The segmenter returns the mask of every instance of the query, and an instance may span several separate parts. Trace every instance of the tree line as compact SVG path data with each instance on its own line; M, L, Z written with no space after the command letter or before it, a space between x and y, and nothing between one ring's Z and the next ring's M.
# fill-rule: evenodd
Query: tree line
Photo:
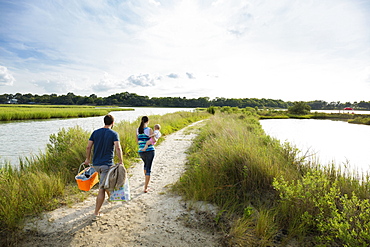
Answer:
M99 97L95 94L91 94L90 96L80 96L70 92L65 95L49 94L39 95L30 93L26 94L17 93L15 94L4 94L0 95L0 103L34 104L70 105L96 105L100 106L107 105L125 106L132 107L192 107L190 108L199 107L222 106L238 107L240 108L251 107L266 108L287 109L295 104L293 103L295 102L271 99L243 98L232 98L216 97L215 99L211 99L208 97L190 98L182 97L151 97L138 95L135 93L124 92L115 94L105 97ZM351 107L357 109L370 110L370 101L367 102L363 101L353 103L349 102L341 103L340 101L334 102L328 102L320 100L304 102L310 106L312 110L329 110L342 109L346 107Z

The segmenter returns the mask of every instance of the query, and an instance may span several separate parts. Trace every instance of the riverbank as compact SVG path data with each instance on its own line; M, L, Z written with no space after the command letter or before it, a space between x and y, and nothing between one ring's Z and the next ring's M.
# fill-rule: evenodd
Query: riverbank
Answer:
M129 111L134 109L121 108L115 107L106 107L84 106L53 105L14 105L0 104L0 121L26 120L35 119L67 118L87 117L100 116L106 115L110 112L115 111Z
M369 114L365 114L343 113L329 113L313 111L309 114L305 115L298 115L290 114L285 111L271 110L262 110L257 112L257 115L258 113L260 119L314 119L337 120L341 121L345 121L349 123L358 124L370 125L370 116Z
M13 140L10 142L0 142L0 166L5 163L9 163L14 166L18 166L20 162L19 159L25 159L44 151L50 139L50 135L57 134L62 128L67 129L79 126L84 130L90 132L104 125L102 116L95 116L97 117L79 118L61 118L42 120L36 120L4 121L0 121L0 140ZM149 116L156 115L161 115L177 112L194 112L196 109L188 108L145 108L141 107L129 108L128 107L122 109L134 109L131 111L113 111L109 113L114 116L116 123L123 121L130 123L135 121L140 117L145 115Z
M168 136L157 148L153 168L150 186L151 190L149 193L143 193L143 185L144 179L141 161L136 163L129 171L132 200L127 202L105 202L102 208L103 216L94 222L92 215L95 203L95 196L91 196L83 202L67 207L60 208L44 214L40 217L28 220L19 241L18 246L85 246L89 245L112 246L221 246L220 241L223 235L213 224L213 220L217 212L213 206L204 203L194 204L189 204L169 192L169 186L177 181L185 170L186 152L196 134L195 130L202 125L201 121L197 123Z

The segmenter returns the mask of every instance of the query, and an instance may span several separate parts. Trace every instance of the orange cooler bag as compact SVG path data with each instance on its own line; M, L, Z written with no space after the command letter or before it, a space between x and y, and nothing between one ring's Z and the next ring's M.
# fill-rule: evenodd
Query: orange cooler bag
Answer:
M75 177L75 179L80 190L87 191L89 191L93 186L99 182L98 173L92 166L85 168L84 163L82 163L79 168L78 174ZM83 170L81 172L81 170L83 166Z

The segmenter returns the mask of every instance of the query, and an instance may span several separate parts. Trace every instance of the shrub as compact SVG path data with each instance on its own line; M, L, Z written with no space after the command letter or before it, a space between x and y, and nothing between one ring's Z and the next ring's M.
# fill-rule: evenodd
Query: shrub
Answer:
M210 106L212 107L207 108L207 112L213 115L214 115L216 111L214 106Z
M294 102L293 105L288 108L288 112L292 114L303 115L310 113L311 107L306 103L302 101L298 102Z
M369 246L370 242L370 205L369 200L361 200L353 192L350 199L347 194L341 195L337 180L332 181L321 171L316 170L309 172L300 180L288 182L284 178L275 179L273 185L280 193L280 203L278 207L281 222L286 225L289 231L295 235L300 237L312 234L317 236L318 244L329 245L352 246Z

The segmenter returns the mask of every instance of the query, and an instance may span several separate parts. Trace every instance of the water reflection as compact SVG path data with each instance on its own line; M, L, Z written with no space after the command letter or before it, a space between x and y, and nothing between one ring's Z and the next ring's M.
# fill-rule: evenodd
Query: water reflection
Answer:
M370 135L370 126L366 125L351 124L342 121L295 119L273 119L269 120L261 120L260 123L267 134L278 139L283 142L288 141L304 152L308 150L312 154L316 154L315 157L321 164L326 165L332 162L341 167L349 166L349 168L361 171L370 171L370 159L368 142Z

